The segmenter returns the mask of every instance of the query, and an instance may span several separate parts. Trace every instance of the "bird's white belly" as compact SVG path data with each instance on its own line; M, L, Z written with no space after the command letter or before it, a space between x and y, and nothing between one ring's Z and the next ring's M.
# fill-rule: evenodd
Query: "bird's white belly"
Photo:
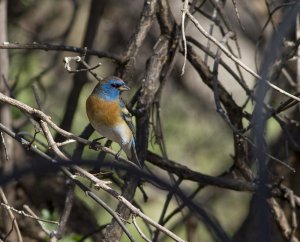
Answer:
M133 135L129 136L126 131L127 131L128 127L127 127L123 124L116 125L115 127L108 127L104 125L94 124L96 123L91 123L95 130L108 139L118 143L121 147L128 146L126 145L131 144L132 136Z

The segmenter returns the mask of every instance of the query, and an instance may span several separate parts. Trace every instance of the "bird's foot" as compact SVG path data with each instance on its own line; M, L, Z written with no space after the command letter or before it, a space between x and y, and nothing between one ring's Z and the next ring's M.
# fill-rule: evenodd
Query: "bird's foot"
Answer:
M101 138L94 139L89 145L89 149L98 150L100 150L101 144L102 143L98 142L100 140L106 138L104 137L99 137Z

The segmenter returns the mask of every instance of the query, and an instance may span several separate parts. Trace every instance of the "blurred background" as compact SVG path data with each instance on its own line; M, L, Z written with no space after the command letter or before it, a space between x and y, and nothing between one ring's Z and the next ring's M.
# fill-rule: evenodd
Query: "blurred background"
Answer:
M180 42L172 70L162 85L159 104L165 148L169 160L175 161L193 170L213 177L228 173L228 177L244 180L235 169L235 149L232 129L216 110L214 93L191 63L187 61L184 75L180 75L184 60L182 43ZM121 56L126 49L140 19L144 1L134 0L113 0L91 1L69 0L9 0L7 4L7 42L19 44L32 43L45 43L78 47L85 47ZM77 135L81 134L85 126L89 124L85 111L85 101L97 82L89 73L83 74L83 79L77 74L68 73L64 67L63 58L80 54L63 51L49 51L33 49L9 49L8 54L8 72L6 77L11 96L31 106L36 107L36 103L32 88L33 84L38 88L42 103L42 109L55 123ZM278 28L285 10L292 1L221 1L199 1L190 2L191 9L195 3L193 14L204 28L220 42L224 36L223 28L234 32L236 39L229 39L228 44L234 55L238 56L242 62L256 72L260 72L260 65L274 29ZM210 186L206 186L192 199L208 213L233 241L253 241L259 237L256 233L256 212L252 193L244 191L236 191ZM22 209L22 204L29 204L40 217L52 220L59 220L60 213L63 208L65 193L65 177L61 174L35 174L9 183L4 186L10 204L16 208ZM101 241L101 233L92 233L111 221L111 216L97 204L87 198L81 191L76 189L76 201L67 228L61 241ZM134 70L127 75L125 80L132 89L123 95L125 101L129 102L142 84L149 59L161 34L159 22L155 19L135 58ZM183 210L171 219L165 226L185 240L206 242L219 241L210 230L205 221L194 215L192 211ZM274 117L266 121L266 141L270 154L290 164L297 170L297 149L287 141L287 135ZM233 75L220 66L218 73L220 83L244 113L252 114L255 104L248 93L237 82ZM141 191L137 191L135 200L146 214L156 221L160 218L165 200L168 193L146 182L143 187L149 199L145 204ZM30 140L35 132L35 128L25 115L17 109L10 108L11 120L11 129ZM276 82L280 87L293 93L297 93L297 61L290 58L285 64L285 70L288 74L281 72ZM48 241L47 237L39 228L37 223L27 218L17 217L25 241ZM89 55L86 60L91 67L101 62L101 66L93 71L102 77L118 73L119 64L111 59ZM297 180L290 170L273 161L269 161L270 177L285 177L284 182L297 192ZM255 91L256 81L254 77L242 69L238 69L231 59L222 53L221 58L243 81L250 91ZM192 22L186 19L186 34L215 54L216 46L200 33ZM14 142L13 167L20 167L32 159L32 154ZM160 154L160 146L153 128L154 120L150 120L148 149ZM180 26L182 13L183 1L169 0L169 6L176 22ZM208 68L212 71L215 59L209 56L205 52L188 41L200 58L204 60ZM287 99L283 96L270 91L267 95L267 104L275 108ZM199 187L199 183L186 180L179 186L188 195ZM297 124L298 105L286 111L283 116L296 121L286 123L293 125ZM274 222L270 222L273 241L286 241L281 234ZM112 208L118 203L105 193L98 191L99 196ZM251 155L252 149L250 144L247 148L249 165L256 175L257 165ZM97 158L98 152L85 148L82 158L92 160ZM66 154L71 155L76 146L74 142L61 148ZM168 179L168 172L149 165L157 174ZM172 198L167 214L178 206L178 199ZM281 200L282 209L286 209L288 221L292 213L288 205ZM5 232L10 223L0 219L0 230ZM37 134L36 139L43 143L47 142L42 134ZM243 129L249 126L250 120L243 117ZM5 218L6 209L0 207L0 217ZM161 234L158 241L173 241ZM133 235L139 236L130 223L128 226ZM296 126L289 127L292 135L296 134ZM75 102L71 99L75 92L78 97ZM288 37L295 40L296 31ZM74 109L74 118L67 115ZM251 137L251 130L242 134ZM94 133L89 140L97 138L98 134ZM147 227L141 223L141 228L147 232ZM117 152L118 146L113 144L112 148ZM127 237L123 235L121 241L128 241ZM38 148L45 149L43 145L37 143ZM120 188L113 183L115 190ZM289 77L295 82L289 83ZM52 133L59 140L59 135ZM93 22L95 26L87 25ZM220 7L217 12L216 4Z

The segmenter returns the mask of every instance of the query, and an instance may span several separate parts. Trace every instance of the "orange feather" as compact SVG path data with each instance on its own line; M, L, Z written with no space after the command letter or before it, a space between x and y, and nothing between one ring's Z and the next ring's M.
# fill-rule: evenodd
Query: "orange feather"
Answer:
M86 102L86 107L87 113L89 120L92 120L96 123L100 123L106 126L110 127L114 127L114 126L123 122L122 117L120 114L121 111L119 105L119 100L113 101L107 101L100 98L95 95L90 95Z

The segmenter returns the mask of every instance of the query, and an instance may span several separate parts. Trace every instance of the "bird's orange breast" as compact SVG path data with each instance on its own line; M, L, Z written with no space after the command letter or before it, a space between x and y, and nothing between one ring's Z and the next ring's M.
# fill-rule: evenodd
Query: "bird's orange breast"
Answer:
M100 98L95 95L90 95L86 102L86 107L87 115L91 123L94 123L104 125L110 127L112 127L122 122L120 112L121 112L119 104L119 100L113 101L107 101Z

